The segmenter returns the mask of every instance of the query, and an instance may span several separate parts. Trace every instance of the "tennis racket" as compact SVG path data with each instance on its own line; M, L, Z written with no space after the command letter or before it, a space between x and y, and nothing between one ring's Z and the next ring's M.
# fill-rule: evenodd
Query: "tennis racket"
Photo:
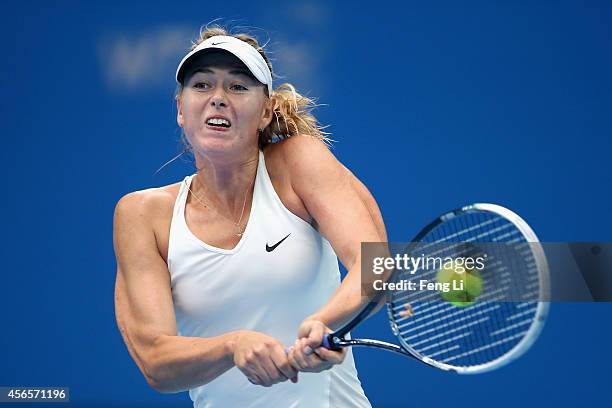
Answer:
M425 254L428 247L438 255L455 257L478 251L479 245L493 244L511 248L512 251L498 251L487 258L488 266L480 272L482 295L468 306L459 306L442 298L440 293L428 291L394 291L386 293L387 310L392 331L398 340L399 345L376 340L347 338L348 332L369 316L380 300L380 294L366 305L359 314L341 328L323 338L322 346L335 351L350 346L367 346L385 349L416 359L430 366L462 374L481 373L501 367L523 354L535 341L542 329L547 315L549 286L548 267L544 253L534 232L518 215L507 209L493 204L474 204L443 214L420 231L405 252L418 251L418 255ZM436 272L417 270L415 274L400 273L396 270L391 280L419 279Z

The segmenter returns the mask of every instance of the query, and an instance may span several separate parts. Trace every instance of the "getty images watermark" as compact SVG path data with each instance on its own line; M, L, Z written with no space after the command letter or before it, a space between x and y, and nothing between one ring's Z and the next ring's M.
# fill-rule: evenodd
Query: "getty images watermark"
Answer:
M539 302L558 301L569 302L612 301L612 243L600 242L437 242L379 243L361 243L361 281L362 295L368 297L384 291L388 298L413 302L430 302L440 300L463 306L483 302Z
M459 256L455 257L449 256L431 256L423 254L415 257L404 253L393 256L380 256L372 258L371 270L374 275L380 275L381 279L375 279L372 283L373 289L377 291L397 290L402 291L436 291L446 293L453 291L464 291L471 280L480 280L480 273L485 267L486 253L476 257L468 256ZM412 276L419 272L435 271L434 276L425 278L413 279L401 279L390 281L383 279L382 275L392 271L402 274Z

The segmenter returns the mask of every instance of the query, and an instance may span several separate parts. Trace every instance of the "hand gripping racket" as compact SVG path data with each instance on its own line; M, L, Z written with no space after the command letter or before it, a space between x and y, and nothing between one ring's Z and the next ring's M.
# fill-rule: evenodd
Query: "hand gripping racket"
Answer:
M400 353L434 367L463 374L485 372L501 367L523 354L534 342L541 331L547 315L549 286L548 267L544 253L534 232L518 215L507 209L493 204L474 204L443 214L419 232L405 251L418 251L418 255L424 254L428 247L439 256L460 256L488 244L512 248L489 256L486 267L480 272L482 295L466 306L450 302L434 291L393 291L387 294L387 309L391 327L400 345L369 339L350 339L346 337L350 330L368 317L377 305L380 295L367 304L357 316L338 330L324 337L322 346L334 350L350 346L370 346ZM420 270L411 275L394 272L392 279L420 279L429 275L435 281L435 272Z

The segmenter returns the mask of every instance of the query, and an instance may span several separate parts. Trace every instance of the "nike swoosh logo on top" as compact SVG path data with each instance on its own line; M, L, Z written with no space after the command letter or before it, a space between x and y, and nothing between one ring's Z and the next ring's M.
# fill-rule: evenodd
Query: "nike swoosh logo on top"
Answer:
M285 237L275 244L271 246L266 243L266 251L268 252L272 252L277 247L285 240L290 236L290 233L285 236Z
M220 42L214 43L214 41L211 45L213 46L225 43L226 42Z

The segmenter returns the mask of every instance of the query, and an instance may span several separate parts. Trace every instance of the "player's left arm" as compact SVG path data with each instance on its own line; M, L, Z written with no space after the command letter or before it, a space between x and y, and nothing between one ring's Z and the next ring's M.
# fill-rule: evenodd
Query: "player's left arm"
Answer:
M361 242L386 242L386 233L381 213L374 199L365 186L349 171L340 163L322 142L307 136L295 136L284 141L283 156L293 189L317 225L320 233L329 241L348 272L341 284L328 301L311 316L307 317L300 327L298 336L302 341L296 344L302 350L308 350L320 345L324 332L341 326L359 312L368 299L361 294ZM319 349L322 358L327 358L334 362L341 358L340 353ZM316 365L311 371L320 371ZM297 357L309 358L298 353Z
M367 209L370 216L376 228L379 238L379 242L387 242L387 235L386 230L380 209L376 201L370 192L361 180L360 180L347 168L343 165L344 170L350 175L352 185L361 200Z

